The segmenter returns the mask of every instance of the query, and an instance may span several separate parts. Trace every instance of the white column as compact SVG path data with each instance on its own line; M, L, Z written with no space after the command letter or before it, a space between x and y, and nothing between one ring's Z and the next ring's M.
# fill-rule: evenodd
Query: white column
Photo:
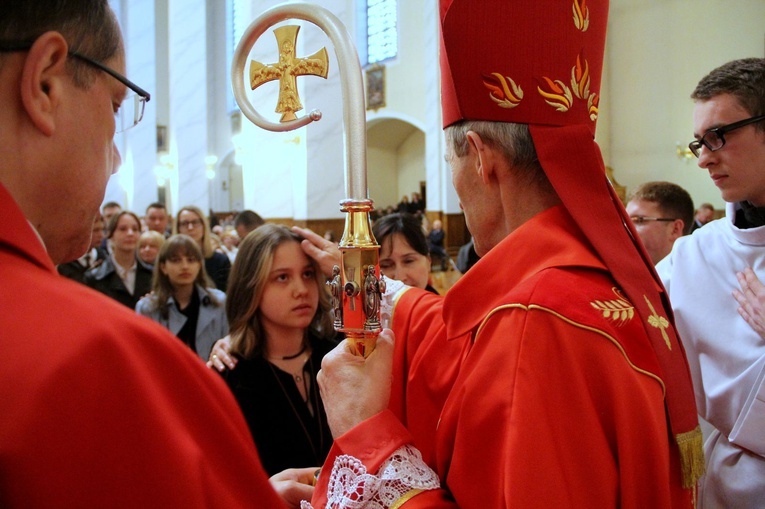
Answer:
M299 46L302 50L302 55L309 55L326 46L329 54L329 73L326 80L313 77L304 77L301 93L306 110L320 109L323 115L322 119L306 127L307 166L304 175L297 176L305 181L305 195L296 198L302 207L301 214L296 215L296 219L304 219L339 218L345 216L340 212L339 201L345 198L345 138L343 128L343 102L338 62L331 42L326 35L311 24L306 23L300 34ZM321 4L340 19L349 31L353 35L355 12L348 9L348 2L344 0L325 0Z
M132 164L133 182L133 196L128 207L139 215L143 215L148 205L158 200L157 185L153 170L156 160L156 119L158 98L156 91L156 66L155 17L154 0L132 0L124 2L122 14L123 26L123 35L125 39L127 77L132 81L149 92L153 98L146 104L144 117L140 124L123 134L124 146L122 153L124 162Z
M450 171L442 156L445 152L440 97L440 63L439 58L425 59L425 67L424 71L426 91L427 111L431 113L426 118L426 144L427 206L428 210L440 210L446 213L460 213L459 200L451 182ZM431 55L439 55L440 49L440 42L439 29L440 24L438 0L424 0L425 5L425 53Z
M171 184L171 208L173 212L185 205L194 204L206 212L209 208L209 185L206 176L205 158L207 154L207 76L206 5L204 0L158 0L158 7L167 13L166 43L167 55L166 62L159 61L157 72L166 71L167 77L168 133L171 160L175 166Z

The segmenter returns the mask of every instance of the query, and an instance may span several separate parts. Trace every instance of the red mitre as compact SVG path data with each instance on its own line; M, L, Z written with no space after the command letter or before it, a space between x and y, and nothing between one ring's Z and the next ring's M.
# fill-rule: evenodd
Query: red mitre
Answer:
M671 429L680 450L684 486L691 489L704 470L702 443L692 384L683 347L678 338L666 292L624 208L607 179L601 153L594 139L598 110L608 8L608 0L440 0L442 97L444 127L463 120L478 120L528 124L541 166L563 203L601 258L641 319L659 363L666 388L666 406Z
M441 66L443 119L445 127L463 119L484 120L554 126L587 125L594 137L597 116L608 7L607 1L556 0L517 2L502 0L441 0L442 39Z

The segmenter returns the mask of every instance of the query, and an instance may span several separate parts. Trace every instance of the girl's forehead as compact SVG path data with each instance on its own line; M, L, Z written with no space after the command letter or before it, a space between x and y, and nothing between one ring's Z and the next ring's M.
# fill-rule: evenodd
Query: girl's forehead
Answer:
M289 262L304 264L311 263L311 259L304 253L300 245L297 241L290 240L281 243L276 248L273 255L274 263L291 263Z

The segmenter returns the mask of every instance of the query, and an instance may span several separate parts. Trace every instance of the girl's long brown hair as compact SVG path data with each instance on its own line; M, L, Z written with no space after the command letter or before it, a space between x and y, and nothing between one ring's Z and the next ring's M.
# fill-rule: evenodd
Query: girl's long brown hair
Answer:
M265 224L248 234L241 243L230 274L227 291L226 308L231 338L231 351L245 358L264 354L265 342L265 332L258 312L265 287L272 268L274 254L278 246L287 242L300 242L302 238L283 225ZM316 278L319 289L319 305L308 330L318 337L323 338L331 337L334 333L329 310L329 299L324 286L324 277L315 262L311 260L316 270Z

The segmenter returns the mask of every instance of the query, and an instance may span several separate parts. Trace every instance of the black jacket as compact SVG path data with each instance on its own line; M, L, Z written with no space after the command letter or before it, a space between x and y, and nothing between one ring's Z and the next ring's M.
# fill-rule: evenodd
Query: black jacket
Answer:
M97 267L87 272L85 276L85 283L92 288L114 299L133 310L140 299L151 291L153 270L153 267L144 263L140 259L136 258L137 265L135 283L135 290L132 296L128 291L115 268L111 257L107 256L103 263Z

